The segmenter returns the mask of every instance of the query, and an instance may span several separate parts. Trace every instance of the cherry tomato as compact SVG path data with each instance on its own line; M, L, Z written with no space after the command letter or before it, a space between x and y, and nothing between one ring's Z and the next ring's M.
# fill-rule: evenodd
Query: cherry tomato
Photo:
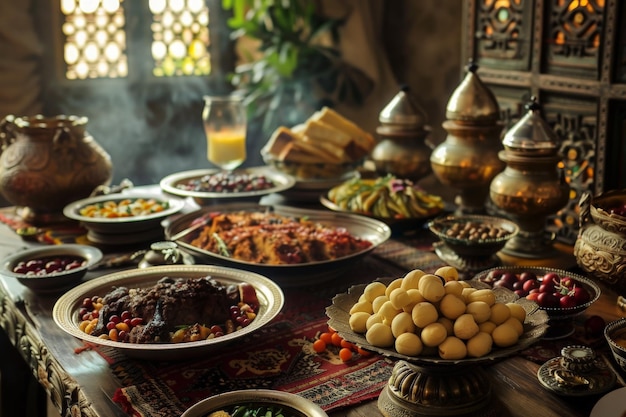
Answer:
M341 350L340 348L339 355L340 359L344 362L346 362L352 359L353 353L351 349L347 348L342 348Z
M320 353L326 350L327 346L325 342L323 340L319 339L313 343L313 349L316 353Z

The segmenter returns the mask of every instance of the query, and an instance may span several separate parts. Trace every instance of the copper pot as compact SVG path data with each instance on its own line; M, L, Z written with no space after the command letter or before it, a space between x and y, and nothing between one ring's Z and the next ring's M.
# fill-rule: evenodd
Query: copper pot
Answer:
M0 124L0 142L1 146L0 165L0 191L7 201L16 206L24 208L23 217L34 222L45 222L59 215L64 207L71 202L89 196L96 187L107 184L111 181L112 165L110 157L86 130L87 118L75 116L64 116L46 117L45 116L23 117L7 116Z

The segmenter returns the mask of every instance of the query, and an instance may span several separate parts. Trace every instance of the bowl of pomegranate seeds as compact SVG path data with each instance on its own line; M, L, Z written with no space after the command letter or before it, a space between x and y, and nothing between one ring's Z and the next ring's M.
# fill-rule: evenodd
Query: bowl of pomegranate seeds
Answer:
M34 291L40 293L49 293L63 291L79 283L89 268L101 260L103 253L97 248L92 246L77 244L64 244L33 248L18 252L4 259L2 263L2 275L14 277L22 284Z
M533 301L548 314L550 327L544 338L549 339L556 339L571 335L574 330L573 321L574 317L582 313L594 302L600 297L601 289L593 280L565 270L550 268L517 266L519 267L497 267L479 273L472 278L495 287L503 287L511 290L520 297L524 297Z

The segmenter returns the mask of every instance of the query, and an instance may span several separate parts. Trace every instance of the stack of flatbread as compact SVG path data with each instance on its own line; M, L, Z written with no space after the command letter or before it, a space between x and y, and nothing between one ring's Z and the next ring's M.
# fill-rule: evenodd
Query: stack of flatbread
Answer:
M375 145L375 141L373 136L359 127L354 123L328 107L325 107L314 113L305 123L289 128L282 126L276 130L262 150L263 154L270 155L279 161L306 163L326 163L337 164L355 162L362 159L371 152Z

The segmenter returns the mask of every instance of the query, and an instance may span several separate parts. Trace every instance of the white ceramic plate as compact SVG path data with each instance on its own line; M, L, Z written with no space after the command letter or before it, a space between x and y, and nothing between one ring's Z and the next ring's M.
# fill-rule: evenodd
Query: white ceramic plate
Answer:
M368 248L354 254L337 259L324 261L283 265L268 265L237 260L193 246L189 243L196 235L192 233L175 241L179 246L196 257L210 262L257 272L272 279L284 286L298 286L322 282L334 278L340 273L351 266L353 262L364 256L389 239L391 232L390 228L383 222L363 216L319 210L302 209L284 206L266 206L250 203L228 204L217 206L205 207L200 210L186 214L174 220L166 227L165 232L168 239L191 226L198 219L212 212L261 211L270 210L277 214L296 217L303 217L330 227L341 227L346 229L354 236L370 241L372 245Z
M244 192L214 192L194 191L182 189L178 187L181 184L185 184L190 181L199 179L207 175L218 173L219 169L200 169L171 174L160 181L160 186L163 191L181 197L191 197L198 205L204 205L218 202L222 203L226 200L251 199L257 199L265 195L284 191L292 187L295 183L294 178L290 176L272 169L266 166L257 167L237 169L235 172L249 175L263 176L273 182L274 186L268 189Z
M268 324L282 309L284 302L284 296L280 287L266 277L254 273L217 266L189 265L169 265L129 270L102 276L77 286L60 297L55 304L52 313L54 321L65 332L84 341L121 350L126 355L143 359L168 360L180 360L207 353L224 346L243 336L251 333ZM255 287L260 306L256 318L245 328L223 336L207 340L182 343L143 344L125 343L102 339L87 334L80 330L78 312L84 299L96 295L104 296L115 287L142 288L153 286L158 280L166 276L174 278L189 278L209 276L224 284L236 284L240 282L248 282Z
M239 404L274 405L282 407L287 407L292 408L283 414L288 416L293 415L300 417L327 417L327 414L317 405L307 399L296 394L276 390L260 389L250 389L248 390L240 390L223 393L208 398L199 402L192 406L183 413L180 417L203 417L208 416L212 412L226 409L232 406Z
M602 397L600 399L591 410L590 417L623 417L626 413L626 387L622 387L606 394Z
M125 234L129 235L134 232L150 230L157 228L161 228L160 223L164 218L176 213L182 209L184 205L184 200L172 197L168 198L152 194L128 193L115 193L82 199L69 204L64 208L63 213L66 217L81 222L88 230L96 232L100 234ZM167 208L162 211L145 215L111 218L97 218L80 215L80 210L85 207L92 204L101 204L109 201L118 202L127 199L139 199L137 198L152 199L168 203Z

